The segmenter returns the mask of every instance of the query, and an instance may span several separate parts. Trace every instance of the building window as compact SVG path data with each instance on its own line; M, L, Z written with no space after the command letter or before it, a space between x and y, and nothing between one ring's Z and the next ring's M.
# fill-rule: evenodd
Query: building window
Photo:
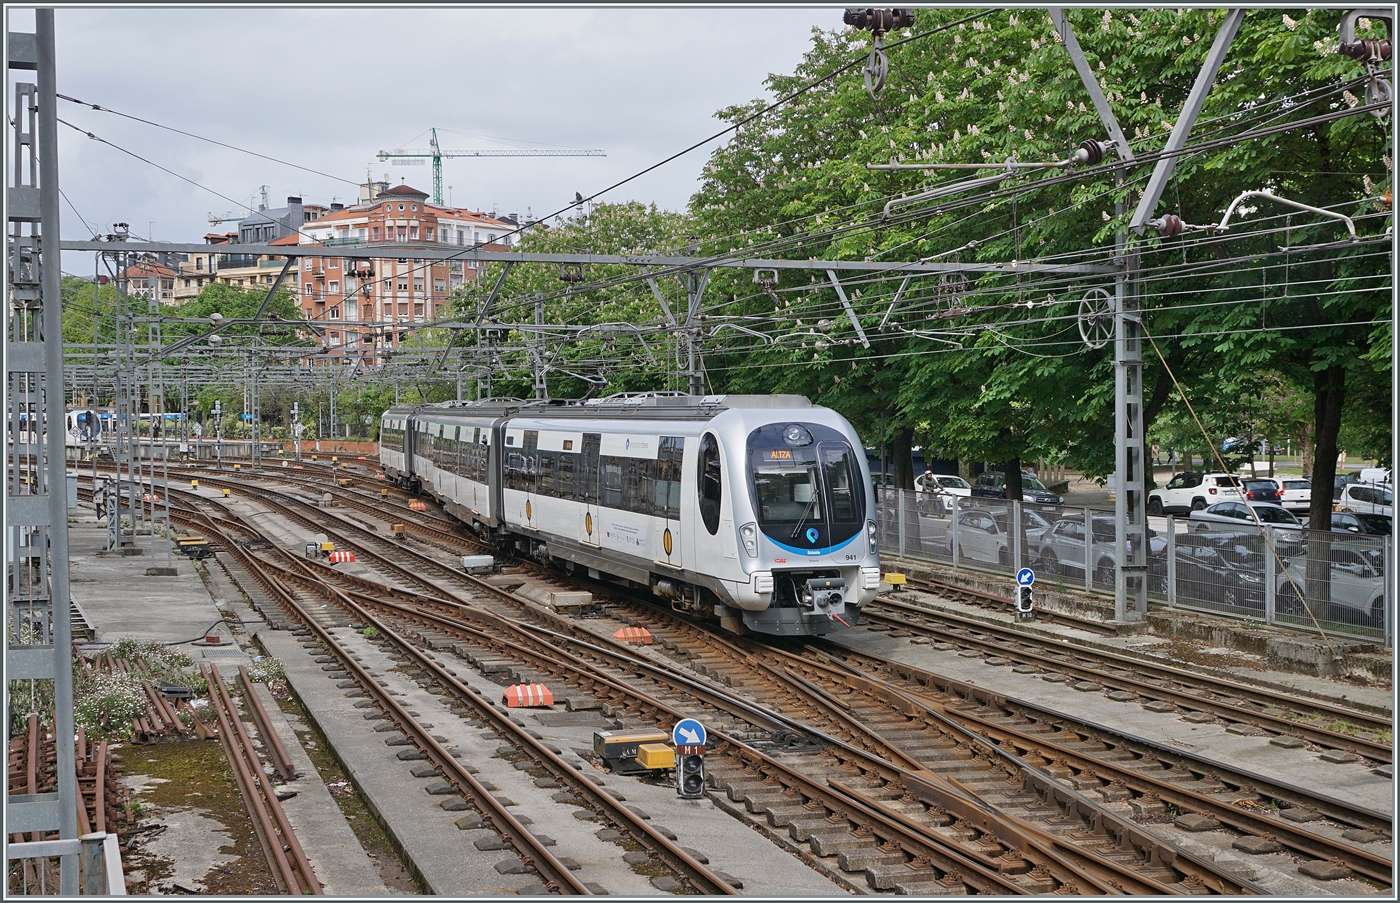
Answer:
M443 293L446 289L445 280L439 279L434 279L434 291L438 293Z
M416 204L412 204L411 206L411 210L413 211L417 211L418 209L418 205Z
M380 237L380 228L377 226L372 226L371 229L371 234L372 240L378 241Z
M304 284L304 294L310 297L313 293L313 283L308 282Z
M396 263L403 264L407 264L408 261L407 258L398 258Z
M434 227L428 226L425 230L425 240L430 241L434 241L435 232Z
M337 305L336 307L331 307L328 311L328 319L333 320L340 320L340 309Z
M204 257L196 257L195 261L195 265L196 271L202 271L204 267Z
M403 291L408 291L408 281L400 281L398 284L398 290Z
M414 240L418 239L419 228L416 226L409 226L409 235L410 239Z
M189 287L191 286L191 279L185 277L184 282L184 287L188 288Z
M361 241L366 239L366 228L358 228L358 237Z
M333 258L328 261L327 266L329 268L340 268L340 259Z
M270 284L273 282L273 278L270 274L263 276L263 280L265 284Z
M405 208L404 204L400 203L398 205L398 210L402 212Z
M328 291L331 293L339 293L339 282L334 280L329 282L328 287Z
M414 281L414 291L420 293L424 290L424 283L421 281Z
M456 232L456 244L459 246L465 246L465 231L459 228Z
M397 239L400 241L405 241L407 234L407 226L396 226Z

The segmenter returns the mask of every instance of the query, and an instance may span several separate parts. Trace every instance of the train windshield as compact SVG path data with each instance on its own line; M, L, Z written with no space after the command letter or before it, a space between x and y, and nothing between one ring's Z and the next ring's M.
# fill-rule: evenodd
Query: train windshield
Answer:
M772 540L795 551L811 551L841 545L863 528L865 497L858 461L847 439L832 428L803 424L778 424L761 427L750 435L748 443L750 486L760 529Z

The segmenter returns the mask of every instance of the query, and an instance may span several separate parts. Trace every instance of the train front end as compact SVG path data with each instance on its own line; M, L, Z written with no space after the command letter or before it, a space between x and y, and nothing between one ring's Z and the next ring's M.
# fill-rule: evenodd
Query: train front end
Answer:
M859 440L851 426L836 413L813 408L811 416L795 421L766 423L748 432L743 450L750 516L740 515L743 499L736 500L735 510L741 561L751 580L736 588L745 626L756 632L778 635L824 634L854 625L862 605L874 599L879 590L880 576L873 492Z

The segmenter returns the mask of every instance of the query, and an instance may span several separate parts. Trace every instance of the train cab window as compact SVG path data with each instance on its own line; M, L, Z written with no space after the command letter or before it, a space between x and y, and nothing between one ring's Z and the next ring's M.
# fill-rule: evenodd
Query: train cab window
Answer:
M707 432L702 439L697 466L697 487L700 512L702 520L708 532L712 535L716 535L719 528L722 488L722 476L720 456L717 440L713 434Z
M861 513L854 489L857 483L852 474L851 449L845 445L834 447L824 443L821 449L822 460L827 487L831 496L832 518L836 522L847 523L859 521Z

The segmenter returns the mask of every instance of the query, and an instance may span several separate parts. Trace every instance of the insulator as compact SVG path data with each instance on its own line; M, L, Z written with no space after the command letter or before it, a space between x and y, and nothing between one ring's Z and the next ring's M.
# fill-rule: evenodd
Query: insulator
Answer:
M1102 162L1107 148L1106 143L1093 139L1086 139L1079 146L1074 156L1074 160L1081 165L1096 165Z
M1173 237L1182 233L1184 226L1182 219L1176 215L1168 214L1156 220L1151 221L1150 223L1162 237Z
M1391 43L1387 38L1378 40L1359 40L1342 43L1339 48L1340 53L1364 62L1368 60L1375 61L1391 59Z
M846 8L842 19L846 25L879 33L886 32L896 28L907 27L914 23L913 10L901 8L887 9L863 8Z

